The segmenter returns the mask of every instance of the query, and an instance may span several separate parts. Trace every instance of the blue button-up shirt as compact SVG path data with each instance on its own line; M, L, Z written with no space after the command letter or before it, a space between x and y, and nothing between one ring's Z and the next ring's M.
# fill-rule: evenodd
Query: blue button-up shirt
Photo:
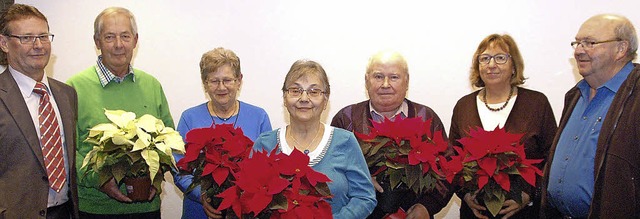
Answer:
M597 89L596 94L590 102L590 87L585 80L578 82L577 86L581 95L567 123L560 136L555 152L549 174L549 184L547 189L549 196L550 204L559 210L562 214L574 217L587 218L594 191L594 161L598 139L602 125L608 110L621 84L626 80L633 68L633 64L629 62L611 79Z

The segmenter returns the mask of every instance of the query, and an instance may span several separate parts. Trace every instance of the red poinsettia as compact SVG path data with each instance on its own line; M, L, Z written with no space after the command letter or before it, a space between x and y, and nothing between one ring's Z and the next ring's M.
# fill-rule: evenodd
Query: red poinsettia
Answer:
M503 128L497 128L492 131L486 131L481 128L471 129L468 137L457 140L463 147L454 147L457 154L450 157L450 160L441 162L446 179L450 182L457 182L470 192L478 192L490 213L494 216L498 214L505 200L510 197L522 205L520 193L525 190L526 183L513 183L518 180L523 180L528 184L535 187L536 175L542 175L542 171L534 165L543 160L527 159L525 154L524 145L519 141L524 134L515 134L509 133ZM511 185L519 185L514 187Z
M397 116L392 120L386 118L381 122L372 121L372 126L369 134L355 133L373 176L377 176L382 173L385 178L389 178L391 188L397 188L398 184L402 183L417 194L425 192L434 188L438 180L444 177L440 170L439 164L439 160L444 160L444 154L448 147L448 143L443 137L442 130L438 130L432 133L431 128L432 118L425 121L420 118L404 118Z
M308 166L309 157L296 149L289 156L275 151L269 153L262 151L253 153L250 158L243 160L239 165L239 170L235 175L235 185L216 196L223 199L217 210L222 210L231 208L235 214L253 217L266 213L271 214L271 218L301 218L299 216L305 216L302 218L331 218L331 207L325 200L331 197L327 182L331 182L327 176L314 170Z
M188 189L189 191L199 185L202 185L202 191L206 191L209 197L213 197L225 189L231 186L231 183L234 179L234 173L238 172L240 168L238 163L248 157L251 151L253 145L253 141L244 135L241 128L234 128L233 124L215 124L210 127L204 128L193 129L186 134L186 151L185 156L177 163L177 167L188 174L194 174L193 182ZM222 200L214 200L216 204Z

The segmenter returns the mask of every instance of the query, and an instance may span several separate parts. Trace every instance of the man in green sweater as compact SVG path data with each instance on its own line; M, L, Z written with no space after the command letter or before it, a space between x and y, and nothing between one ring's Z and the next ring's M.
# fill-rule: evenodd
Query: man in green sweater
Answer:
M160 218L160 195L161 188L151 188L151 194L148 202L132 202L126 195L124 185L118 186L113 178L101 186L97 175L94 171L86 172L80 169L84 158L93 146L83 141L88 136L88 129L100 123L108 123L109 121L104 114L104 109L115 110L121 110L133 112L139 117L145 114L150 114L162 120L167 127L174 127L167 101L160 83L152 76L140 70L133 68L130 64L138 38L136 22L133 15L128 9L114 7L105 9L96 18L94 24L94 41L96 46L101 52L96 64L70 78L67 83L76 89L78 96L78 119L77 126L78 140L76 161L78 172L80 218Z

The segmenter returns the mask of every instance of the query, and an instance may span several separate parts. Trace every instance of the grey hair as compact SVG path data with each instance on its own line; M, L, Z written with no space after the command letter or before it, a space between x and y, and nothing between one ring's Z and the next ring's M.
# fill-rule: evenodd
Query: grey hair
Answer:
M120 7L111 7L102 11L96 18L94 22L94 39L97 39L100 34L101 28L102 28L103 20L104 17L116 14L123 14L128 18L129 18L132 30L131 30L133 35L137 35L137 26L134 15L128 9Z

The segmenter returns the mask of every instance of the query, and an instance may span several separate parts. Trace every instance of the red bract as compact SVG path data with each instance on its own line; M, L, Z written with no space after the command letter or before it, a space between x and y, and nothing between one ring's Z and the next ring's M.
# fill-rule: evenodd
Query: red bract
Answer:
M481 196L489 210L494 216L500 211L500 207L504 203L488 204L500 201L496 198L498 193L503 197L512 190L512 180L517 178L510 178L510 175L520 175L522 179L532 186L535 186L536 175L542 175L542 172L533 165L539 163L543 160L534 160L526 159L524 145L519 141L525 134L515 134L509 133L503 128L497 128L492 131L486 131L482 128L470 129L469 136L458 140L462 145L462 147L454 147L458 155L451 156L449 161L440 163L444 168L446 177L449 182L455 181L462 184L466 188L473 191L478 191L485 194L490 194ZM524 188L518 188L517 192L524 191ZM493 181L493 186L485 186ZM516 183L515 185L523 185Z
M321 197L305 195L300 194L300 191L294 190L286 190L283 195L287 198L288 208L285 210L280 210L275 218L287 219L312 218L320 218L318 219L330 218L332 217L331 212L331 208L329 204Z
M322 215L318 218L331 218L331 208L325 199L329 197L330 192L326 183L330 181L325 175L314 170L308 166L309 157L300 151L294 150L290 156L277 152L277 148L270 152L258 151L254 152L251 157L243 160L239 164L239 169L235 176L235 185L217 196L224 199L218 210L230 208L238 215L249 215L254 217L265 211L272 211L272 218L294 218L298 216L306 219L310 215Z
M515 146L517 145L524 134L513 134L507 133L505 129L496 127L495 131L486 131L482 128L472 129L470 131L469 137L458 140L471 155L464 161L472 161L484 157L488 154L497 154L507 152L512 152L516 149Z
M309 162L309 157L303 153L297 150L293 150L291 154L277 161L278 168L282 174L294 177L293 182L299 183L302 178L306 177L311 186L316 186L317 182L322 182L326 183L331 181L327 176L314 170L308 166Z
M247 159L239 164L241 171L238 172L238 179L235 184L243 191L240 199L244 206L248 207L247 211L242 213L249 213L253 212L256 215L266 208L268 204L272 201L273 195L281 192L291 184L288 180L281 178L278 170L274 168L272 163L264 152L255 152L250 159Z
M458 155L450 156L450 160L448 161L442 158L440 164L441 166L447 181L452 184L455 177L455 176L459 174L463 169L463 164L462 160L464 159L464 155L463 150L459 147L454 147L455 151L456 150Z
M373 129L376 130L377 135L392 138L398 145L403 140L415 136L420 135L423 122L421 118L407 118L405 119L400 116L396 116L393 121L385 117L383 122L379 123L372 121Z
M222 202L219 206L217 210L221 211L230 207L232 207L232 211L236 212L236 215L242 215L239 213L243 212L241 202L239 201L240 197L240 191L238 187L239 186L232 186L219 194L215 196L221 198L222 198Z
M381 122L372 121L372 126L369 134L355 133L373 176L377 176L382 173L384 178L389 178L390 188L396 188L400 183L404 183L407 188L411 188L416 194L425 192L434 188L436 182L444 177L441 171L439 162L445 159L442 157L450 145L443 136L442 130L431 132L432 118L425 121L418 117L414 118L404 118L397 116L392 120L386 118ZM427 181L435 183L429 183L419 184L421 180L409 179L408 176L418 176L432 178ZM387 177L398 173L402 177ZM416 166L420 168L406 168L410 166Z
M178 161L177 167L183 170L189 171L193 170L187 166L189 163L197 159L199 155L205 146L209 144L214 138L214 132L213 128L203 128L199 129L194 129L188 132L185 139L186 144L185 147L186 152L184 158Z
M178 162L178 168L190 174L194 175L193 183L189 186L188 191L190 191L198 185L202 185L202 191L206 192L208 196L214 198L223 190L233 186L234 175L239 169L238 162L247 158L253 145L253 141L244 135L242 129L236 128L231 124L215 124L210 127L204 128L193 129L186 134L186 150L185 157ZM233 208L240 208L239 204ZM228 202L233 199L224 199ZM228 196L230 192L224 195Z

